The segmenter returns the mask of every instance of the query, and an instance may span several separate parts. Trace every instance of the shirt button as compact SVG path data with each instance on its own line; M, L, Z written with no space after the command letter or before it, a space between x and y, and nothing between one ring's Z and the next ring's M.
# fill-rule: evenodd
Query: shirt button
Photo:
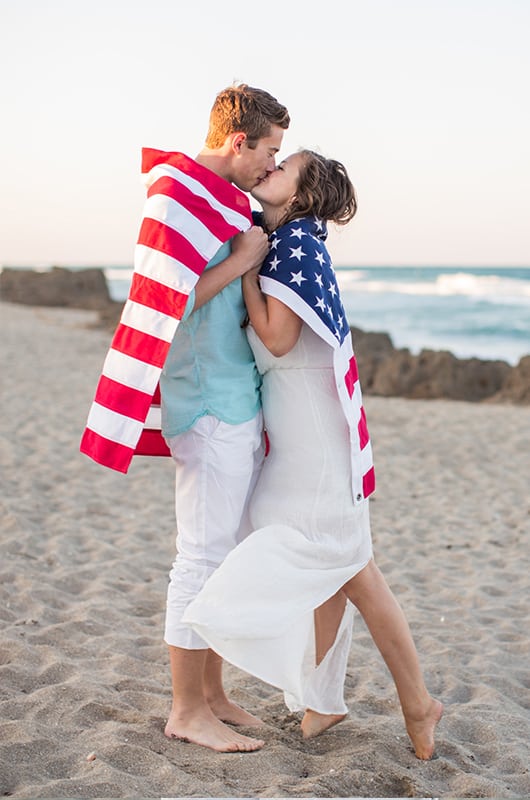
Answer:
M359 501L362 499L362 494L360 493L359 492L356 496L356 500Z

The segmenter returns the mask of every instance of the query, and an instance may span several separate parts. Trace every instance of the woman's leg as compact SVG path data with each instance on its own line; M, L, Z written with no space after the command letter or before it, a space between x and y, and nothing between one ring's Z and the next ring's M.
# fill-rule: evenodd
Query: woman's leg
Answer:
M316 665L318 666L334 643L344 614L347 599L344 593L340 590L314 611ZM307 709L301 723L302 736L307 739L315 737L344 719L345 714L322 714L311 709Z
M434 752L434 731L443 711L442 704L430 696L425 686L417 654L408 623L400 606L375 562L371 560L367 566L345 584L343 591L360 612L393 677L401 704L407 731L412 741L417 757L421 759L430 759Z
M345 594L340 590L316 609L314 613L315 632L316 666L320 664L331 647L334 643L342 620L347 600Z

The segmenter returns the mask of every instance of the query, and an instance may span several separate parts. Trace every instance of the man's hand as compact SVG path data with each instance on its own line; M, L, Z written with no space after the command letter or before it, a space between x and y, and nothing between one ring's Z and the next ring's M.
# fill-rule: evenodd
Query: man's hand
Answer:
M195 300L193 310L198 309L226 287L232 281L240 278L250 270L254 270L256 275L269 250L268 237L260 227L255 226L243 233L237 234L231 241L231 253L225 260L204 271L200 277L195 287Z
M259 226L253 226L247 231L236 235L231 241L231 253L240 268L239 274L243 275L249 270L259 268L264 260L269 250L268 235Z

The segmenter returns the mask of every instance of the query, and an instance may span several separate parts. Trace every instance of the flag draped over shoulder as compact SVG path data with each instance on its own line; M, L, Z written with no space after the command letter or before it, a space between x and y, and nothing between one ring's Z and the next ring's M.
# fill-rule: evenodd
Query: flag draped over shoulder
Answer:
M371 448L356 361L353 350L351 333L341 300L335 274L325 242L327 231L325 222L314 217L303 217L280 227L270 237L270 252L260 271L260 284L263 292L281 301L291 309L333 348L335 377L340 400L350 431L350 444L352 464L352 487L354 503L360 502L375 490L375 479Z
M147 188L147 198L135 253L133 276L130 291L103 367L80 446L80 451L104 466L126 473L134 454L170 455L160 432L160 402L158 382L170 346L190 294L206 265L223 243L253 224L248 198L233 185L182 153L142 149L142 172Z

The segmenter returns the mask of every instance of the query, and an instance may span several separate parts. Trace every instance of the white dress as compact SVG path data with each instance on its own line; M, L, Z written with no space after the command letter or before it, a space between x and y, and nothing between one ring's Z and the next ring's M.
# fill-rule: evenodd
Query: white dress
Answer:
M271 445L251 501L250 518L254 530L224 561L186 611L183 618L226 660L284 691L286 703L291 710L311 708L321 713L338 714L346 712L343 687L353 625L353 606L348 602L334 643L317 668L315 661L314 609L335 593L370 561L372 550L367 499L359 505L352 504L349 432L335 386L332 349L304 323L298 342L288 354L277 359L263 345L251 327L247 331L259 371L263 374L262 398L265 423Z

